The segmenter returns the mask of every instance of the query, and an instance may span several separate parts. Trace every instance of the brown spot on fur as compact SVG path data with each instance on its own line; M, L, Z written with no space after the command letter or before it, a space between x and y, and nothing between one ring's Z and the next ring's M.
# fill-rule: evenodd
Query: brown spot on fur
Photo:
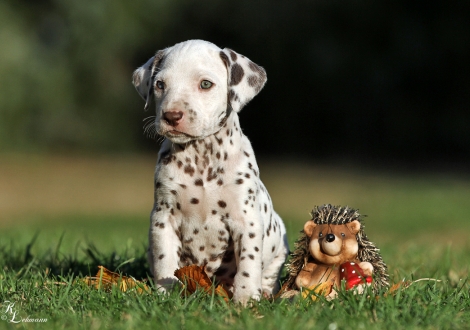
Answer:
M262 82L258 75L250 75L247 79L248 83L250 87L255 87L261 84Z
M221 208L225 208L227 204L226 203L225 201L220 200L219 199L218 204Z
M188 166L187 164L184 168L184 172L190 175L190 176L194 176L193 175L195 171L194 167L192 167L192 166L188 164Z
M230 90L228 94L228 97L229 101L235 101L239 100L238 96L235 92L234 90Z
M237 55L233 50L229 50L230 56L232 60L232 61L236 61L237 59Z
M216 172L212 173L212 171L208 171L207 180L208 181L210 181L217 178L217 174Z
M193 204L198 204L199 202L200 201L196 198L191 198L190 203Z
M195 182L194 182L196 186L203 186L203 180L201 179L196 179Z
M231 66L230 65L230 61L227 55L222 51L220 51L219 55L222 60L226 66L227 67Z
M264 69L261 67L250 61L249 62L248 64L250 69L254 72L259 74L262 79L263 77L263 80L266 76L266 73Z
M231 73L230 86L233 86L239 84L243 78L244 74L244 70L243 69L238 63L234 63L231 68Z
M163 165L167 165L172 161L172 157L171 159L170 155L165 156L163 159L162 157L162 161Z

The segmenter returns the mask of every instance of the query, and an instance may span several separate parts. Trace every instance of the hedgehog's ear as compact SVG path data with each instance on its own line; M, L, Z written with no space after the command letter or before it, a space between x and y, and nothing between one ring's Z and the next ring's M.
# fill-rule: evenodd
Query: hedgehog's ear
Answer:
M163 59L166 50L160 50L143 65L134 71L133 76L132 82L136 89L139 94L146 102L144 109L148 110L153 99L153 87L155 75L157 74L160 69L159 67Z
M357 220L355 220L347 224L346 225L355 236L360 230L361 226L361 225L359 221Z
M313 235L313 232L315 228L317 225L312 221L307 221L304 226L304 231L307 236L310 237Z

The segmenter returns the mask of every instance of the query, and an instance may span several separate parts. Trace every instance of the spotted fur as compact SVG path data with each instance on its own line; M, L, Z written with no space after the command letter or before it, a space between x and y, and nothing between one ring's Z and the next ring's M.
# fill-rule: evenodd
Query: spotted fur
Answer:
M251 299L259 299L262 294L271 295L279 289L279 273L288 253L285 226L273 208L271 199L259 176L259 171L251 144L240 128L238 113L263 87L266 81L266 71L245 57L227 48L221 49L210 43L199 40L191 40L160 51L140 68L134 72L133 82L138 92L146 102L146 107L155 102L156 111L154 131L164 137L155 171L155 183L154 204L151 214L149 236L149 260L157 287L164 291L177 282L173 272L178 268L192 264L204 266L207 274L232 289L234 300L244 304ZM206 80L212 84L209 88L202 88Z

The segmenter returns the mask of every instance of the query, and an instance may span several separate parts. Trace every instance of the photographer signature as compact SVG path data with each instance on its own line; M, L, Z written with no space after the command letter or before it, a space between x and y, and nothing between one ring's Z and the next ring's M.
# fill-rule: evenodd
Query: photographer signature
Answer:
M24 322L33 323L39 322L37 323L43 323L47 322L47 318L30 318L29 314L26 318L24 318L20 317L16 308L15 310L15 303L10 301L6 301L2 304L2 308L0 313L1 315L0 317L1 319L10 323L20 323Z

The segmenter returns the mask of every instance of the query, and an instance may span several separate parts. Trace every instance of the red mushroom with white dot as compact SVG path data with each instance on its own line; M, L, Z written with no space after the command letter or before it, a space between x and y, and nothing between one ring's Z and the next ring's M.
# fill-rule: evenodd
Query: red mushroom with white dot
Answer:
M371 264L367 262L362 262L358 264L354 262L348 262L343 263L340 267L340 280L346 280L346 289L348 290L357 286L365 284L370 286L372 282L372 278L371 276L373 268Z

